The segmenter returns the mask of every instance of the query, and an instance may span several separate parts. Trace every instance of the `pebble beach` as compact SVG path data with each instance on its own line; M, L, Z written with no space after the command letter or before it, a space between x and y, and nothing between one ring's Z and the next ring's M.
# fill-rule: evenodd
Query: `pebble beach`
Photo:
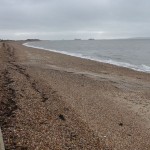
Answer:
M119 67L112 65L66 55L39 49L26 47L22 45L22 42L1 42L0 45L0 123L2 131L5 149L18 149L31 150L35 149L40 150L150 150L150 74L136 71L127 68Z

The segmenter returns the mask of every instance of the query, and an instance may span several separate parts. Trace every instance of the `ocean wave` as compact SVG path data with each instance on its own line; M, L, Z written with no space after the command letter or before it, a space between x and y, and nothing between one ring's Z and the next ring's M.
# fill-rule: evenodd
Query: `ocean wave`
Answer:
M144 65L146 64L136 65L125 62L121 62L110 59L99 59L91 56L87 56L82 54L73 53L64 51L61 51L50 49L45 48L37 46L34 46L27 43L25 43L22 45L29 47L36 48L49 51L63 54L71 56L73 56L85 59L96 61L104 63L111 64L117 66L128 68L134 70L142 72L145 72L150 73L150 66Z

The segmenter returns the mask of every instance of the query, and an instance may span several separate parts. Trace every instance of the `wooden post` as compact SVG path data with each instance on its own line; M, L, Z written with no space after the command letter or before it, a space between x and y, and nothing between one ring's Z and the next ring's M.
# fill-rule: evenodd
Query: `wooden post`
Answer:
M1 130L1 127L0 130L0 150L5 150L4 145L3 138Z

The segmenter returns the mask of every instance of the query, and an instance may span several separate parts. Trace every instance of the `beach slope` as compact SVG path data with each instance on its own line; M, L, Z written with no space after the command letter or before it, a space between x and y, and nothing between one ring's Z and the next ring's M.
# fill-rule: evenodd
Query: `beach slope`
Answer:
M134 71L126 68L118 67L111 65L65 55L38 49L25 47L18 42L9 42L7 43L0 43L0 121L6 150L7 149L36 149L43 150L48 149L53 150L78 149L82 150L90 149L88 150L112 149L123 150L130 149L135 150L140 149L145 150L150 148L150 74Z

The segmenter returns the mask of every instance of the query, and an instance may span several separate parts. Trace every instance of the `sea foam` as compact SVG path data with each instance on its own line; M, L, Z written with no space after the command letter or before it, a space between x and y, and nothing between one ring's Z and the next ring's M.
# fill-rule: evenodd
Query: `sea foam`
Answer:
M35 48L36 48L49 51L63 54L67 55L81 58L95 61L104 63L111 64L116 66L128 68L133 70L143 72L150 73L150 66L144 65L146 64L139 65L129 64L131 63L125 62L120 62L115 60L109 59L99 59L95 57L91 56L87 56L82 54L69 52L56 50L52 49L48 49L43 47L37 46L33 46L33 45L28 43L24 43L23 45L28 47Z

